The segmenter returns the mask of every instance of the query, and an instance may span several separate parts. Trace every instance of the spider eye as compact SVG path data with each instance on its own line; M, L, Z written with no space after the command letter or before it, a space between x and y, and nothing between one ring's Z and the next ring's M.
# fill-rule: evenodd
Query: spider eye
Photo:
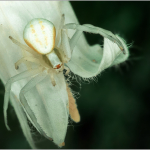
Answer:
M55 40L56 32L55 27L52 22L49 21L45 19L40 18L36 18L32 20L31 20L26 26L24 30L23 35L24 40L28 46L37 52L44 55L45 54L50 53L54 48L55 44Z

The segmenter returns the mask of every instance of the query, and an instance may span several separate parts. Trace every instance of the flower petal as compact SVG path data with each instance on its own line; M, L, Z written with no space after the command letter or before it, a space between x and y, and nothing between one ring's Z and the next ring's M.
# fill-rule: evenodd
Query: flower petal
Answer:
M67 107L68 103L68 97L66 89L66 84L64 78L63 73L62 73L55 76L56 86L54 87L51 82L50 77L51 76L48 76L34 88L25 95L29 105L31 109L34 113L37 119L37 121L41 128L45 133L48 137L52 138L55 144L59 145L59 144L63 143L65 138L67 129L69 112Z
M81 41L84 39L79 40L79 44L74 48L71 61L67 63L68 66L74 74L76 74L84 78L89 78L95 76L105 69L111 66L122 62L126 60L127 60L128 56L129 56L129 52L124 40L118 36L116 34L116 36L120 41L123 44L126 54L123 54L122 52L116 43L114 43L108 39L106 38L104 38L104 47L103 49L97 44L93 46L89 46L86 42L84 46L81 45ZM82 43L83 45L83 42Z
M27 118L23 110L22 109L21 104L20 106L19 101L16 96L12 93L11 100L13 106L15 110L17 116L19 120L21 127L26 138L32 148L36 149L36 147L33 140L30 130L31 130L28 124Z

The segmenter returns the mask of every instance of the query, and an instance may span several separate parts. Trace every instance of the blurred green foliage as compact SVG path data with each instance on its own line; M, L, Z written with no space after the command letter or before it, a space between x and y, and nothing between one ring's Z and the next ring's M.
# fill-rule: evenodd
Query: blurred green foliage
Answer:
M115 68L115 67L107 69L97 78L97 82L92 81L90 84L86 83L81 83L81 89L77 82L74 83L73 90L80 93L80 96L77 100L78 107L81 117L81 122L77 124L73 123L70 123L65 141L66 145L64 148L106 148L110 148L114 149L121 148L150 148L150 70L150 2L100 2L89 2L83 1L85 2L71 2L80 24L91 24L111 31L116 34L118 34L126 40L128 44L134 43L130 49L130 57L128 61ZM25 138L22 133L20 126L14 112L13 108L9 105L9 116L8 114L9 121L12 131L10 132L5 129L3 118L3 109L4 87L1 82L0 87L0 108L1 112L0 119L0 148L30 148ZM40 148L57 148L53 143L39 136L37 139L38 144ZM88 34L86 33L85 35L89 43L92 45L97 43L102 44L100 35Z

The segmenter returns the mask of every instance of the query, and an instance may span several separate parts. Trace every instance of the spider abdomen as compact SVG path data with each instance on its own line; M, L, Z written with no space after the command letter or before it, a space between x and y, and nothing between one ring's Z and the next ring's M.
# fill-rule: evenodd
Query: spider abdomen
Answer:
M36 18L32 20L26 25L26 26L23 33L23 37L27 45L33 49L37 52L44 55L50 53L54 49L55 43L55 39L56 33L55 26L49 21L45 19L40 18Z

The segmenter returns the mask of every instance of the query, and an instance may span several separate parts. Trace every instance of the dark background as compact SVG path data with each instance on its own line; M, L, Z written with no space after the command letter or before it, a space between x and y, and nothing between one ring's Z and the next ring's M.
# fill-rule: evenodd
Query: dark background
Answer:
M103 148L101 149L109 148L113 149L122 148L150 148L150 73L150 2L131 2L71 2L80 24L86 24L86 23L106 29L118 34L126 40L129 45L133 42L133 46L130 49L130 56L129 60L119 66L119 68L110 68L105 71L97 78L97 82L92 81L91 83L82 83L80 87L77 82L73 88L75 91L80 93L80 97L77 100L78 107L81 117L81 122L77 124L73 123L69 126L65 142L66 144L65 148ZM12 107L9 107L9 120L12 131L10 132L5 129L3 118L3 109L4 87L1 82L0 89L0 144L0 148L30 148L22 132L19 124ZM41 137L37 139L37 141L40 148L57 148L53 143ZM99 35L89 34L86 33L87 41L92 45L97 43L101 44L102 39Z

